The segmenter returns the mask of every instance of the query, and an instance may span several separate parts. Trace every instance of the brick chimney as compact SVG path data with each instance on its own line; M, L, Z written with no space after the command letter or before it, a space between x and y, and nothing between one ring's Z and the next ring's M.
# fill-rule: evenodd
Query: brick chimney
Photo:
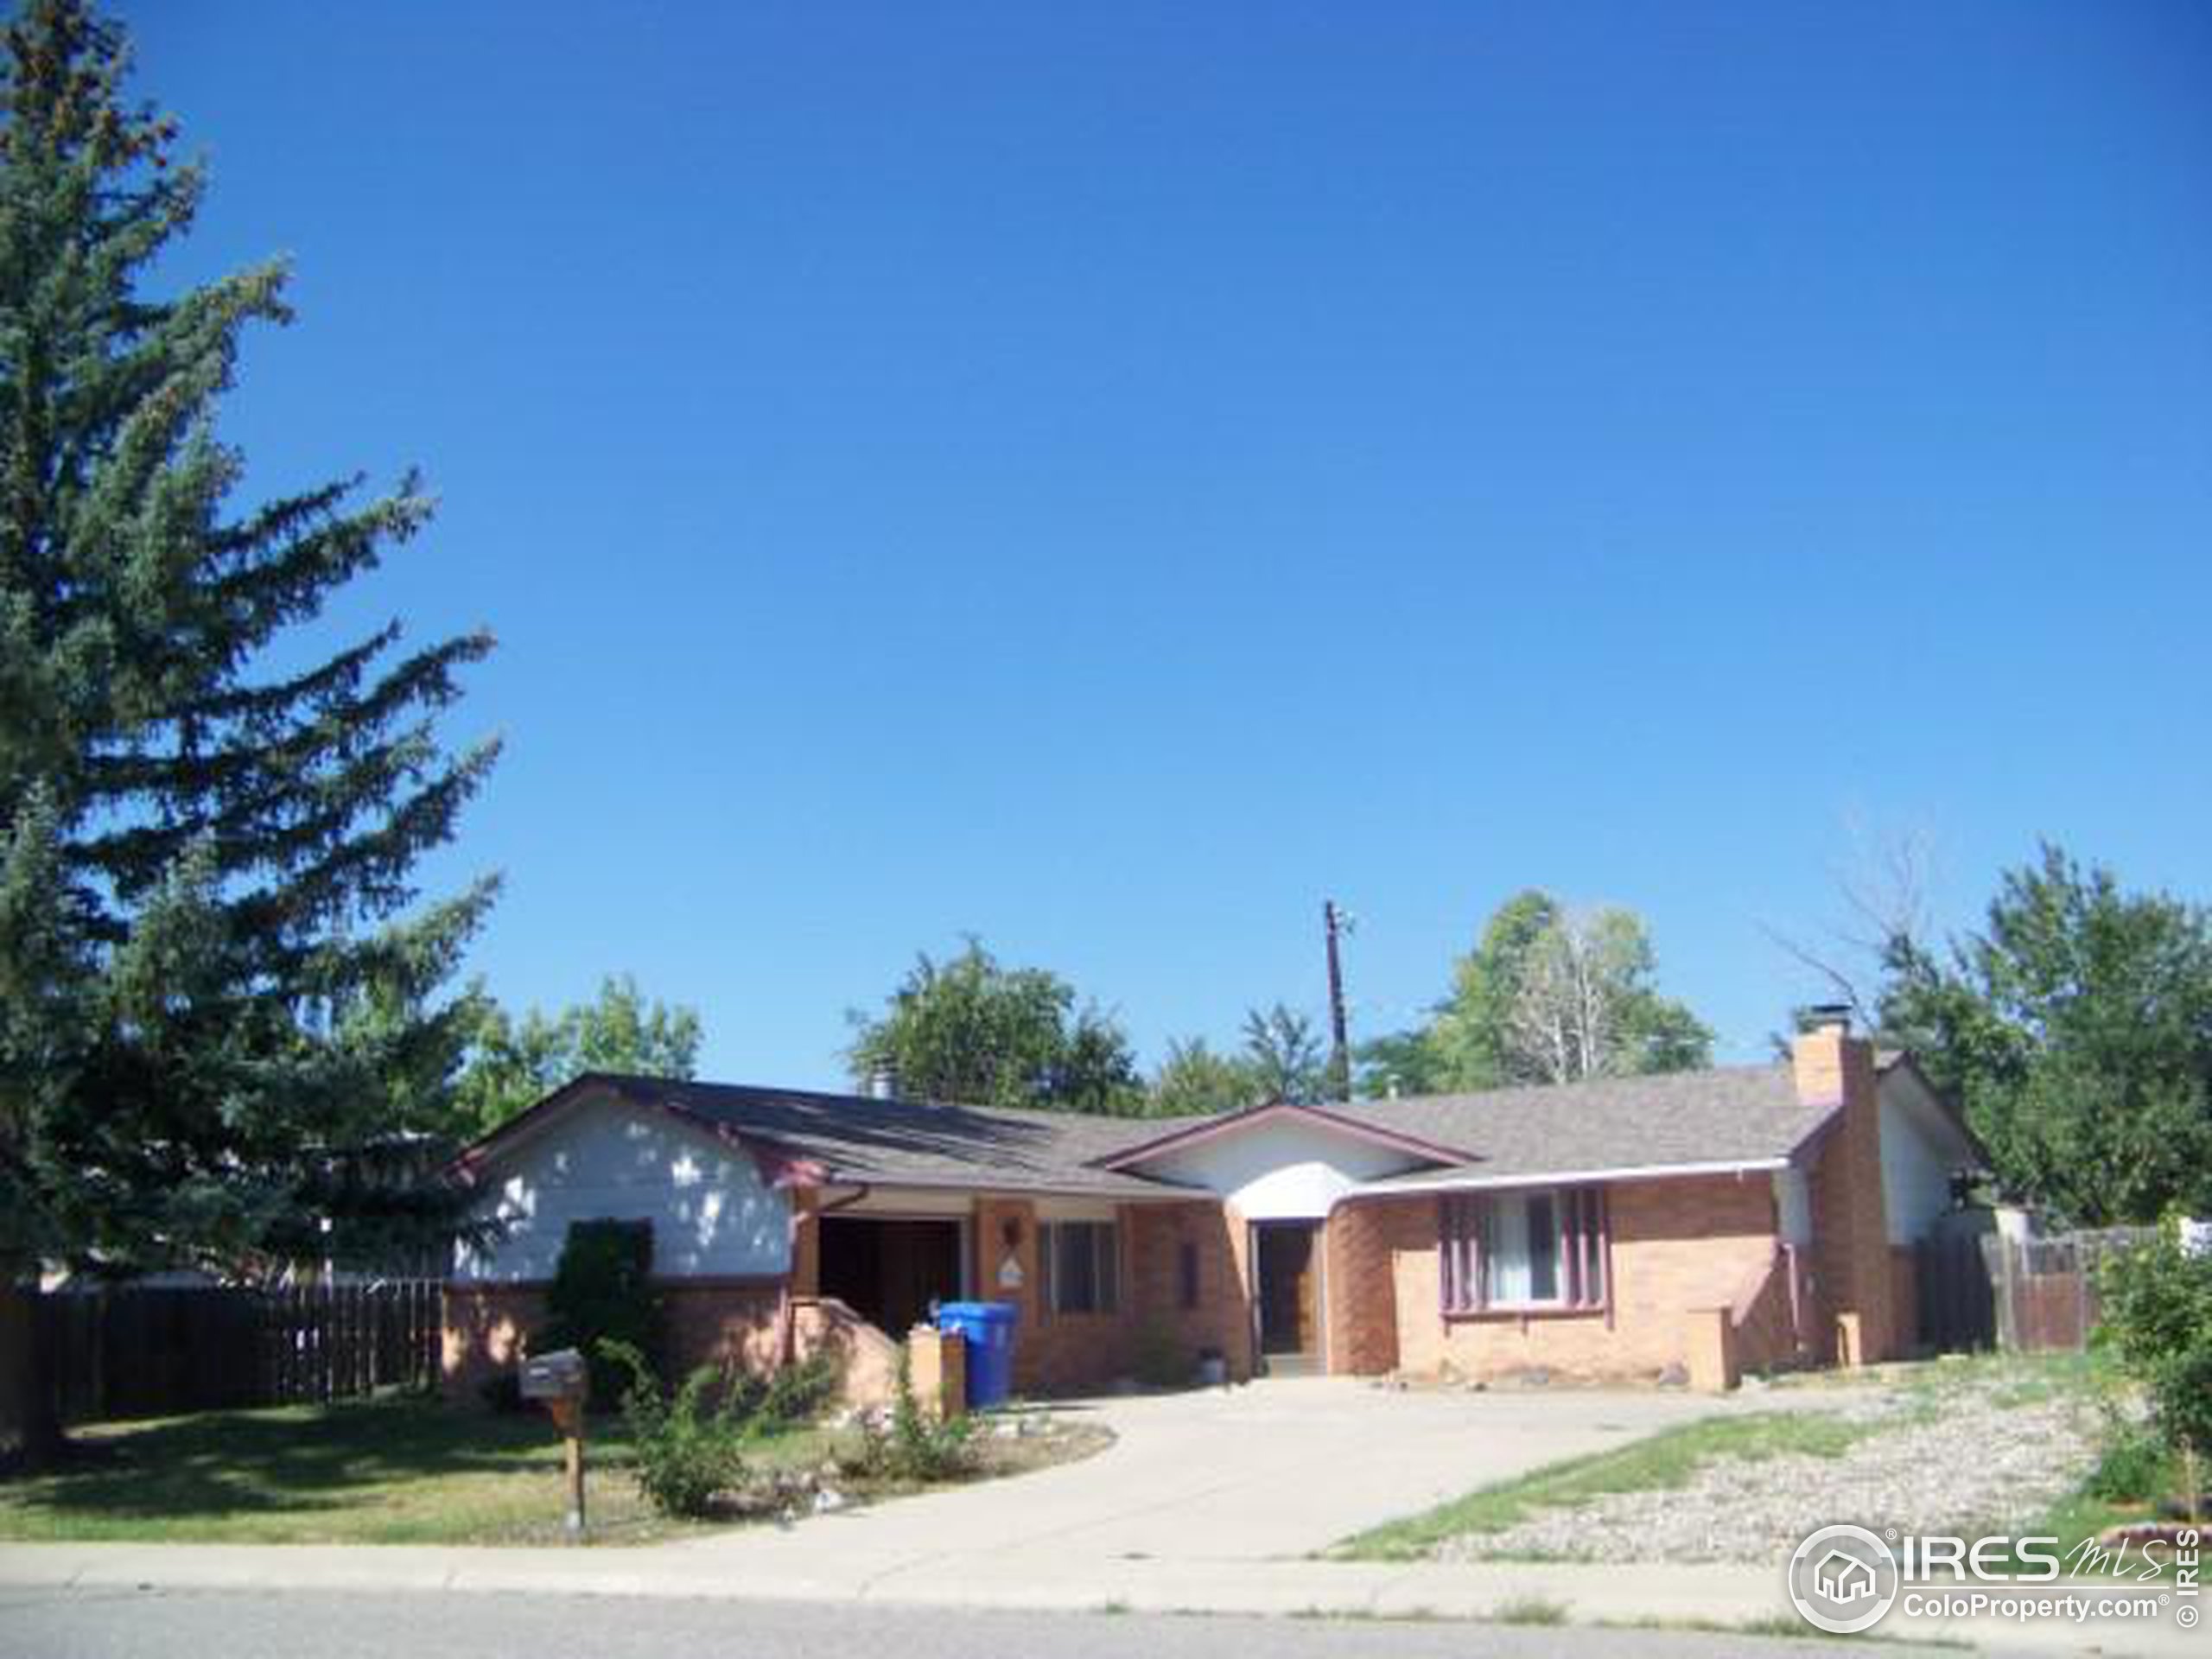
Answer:
M1897 1273L1888 1237L1883 1178L1878 1082L1872 1043L1852 1035L1847 1009L1819 1007L1791 1046L1795 1090L1804 1105L1841 1108L1814 1150L1809 1184L1813 1211L1815 1264L1821 1296L1832 1320L1835 1358L1852 1365L1878 1362L1900 1353L1908 1333L1898 1331Z
M1806 1027L1792 1042L1792 1060L1796 1091L1801 1101L1808 1105L1836 1104L1844 1101L1847 1085L1846 1072L1847 1058L1854 1051L1864 1051L1870 1086L1872 1080L1872 1056L1870 1045L1852 1039L1849 1011L1840 1005L1822 1005L1808 1010Z

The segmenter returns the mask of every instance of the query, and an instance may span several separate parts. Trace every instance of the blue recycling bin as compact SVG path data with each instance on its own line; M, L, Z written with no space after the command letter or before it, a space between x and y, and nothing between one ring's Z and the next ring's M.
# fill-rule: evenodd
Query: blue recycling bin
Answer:
M948 1302L938 1305L938 1329L963 1336L965 1351L965 1401L971 1409L1001 1404L1010 1398L1016 1305L1004 1302Z

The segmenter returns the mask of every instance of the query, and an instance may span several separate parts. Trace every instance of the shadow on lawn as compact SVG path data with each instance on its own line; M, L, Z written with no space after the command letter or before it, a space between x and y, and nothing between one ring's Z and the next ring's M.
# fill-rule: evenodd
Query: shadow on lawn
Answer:
M0 1503L27 1503L53 1512L151 1520L219 1514L308 1513L347 1506L365 1489L453 1477L507 1474L558 1466L559 1447L546 1421L537 1416L493 1416L407 1395L320 1406L217 1413L85 1431L79 1456L61 1470L0 1481Z

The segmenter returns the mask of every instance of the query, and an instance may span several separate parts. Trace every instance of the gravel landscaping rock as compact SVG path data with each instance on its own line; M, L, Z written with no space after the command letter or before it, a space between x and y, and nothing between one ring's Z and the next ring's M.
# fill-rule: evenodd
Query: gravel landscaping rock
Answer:
M1786 1453L1759 1459L1726 1458L1706 1465L1684 1486L1606 1497L1580 1506L1542 1510L1503 1532L1459 1535L1437 1547L1438 1560L1537 1558L1615 1561L1775 1563L1817 1526L1846 1522L1911 1533L1977 1535L2018 1529L2077 1483L2094 1453L2094 1426L2082 1402L2060 1394L2040 1401L2007 1405L2005 1379L1990 1376L1927 1392L1873 1390L1836 1408L1844 1420L1865 1424L1868 1433L1839 1457Z

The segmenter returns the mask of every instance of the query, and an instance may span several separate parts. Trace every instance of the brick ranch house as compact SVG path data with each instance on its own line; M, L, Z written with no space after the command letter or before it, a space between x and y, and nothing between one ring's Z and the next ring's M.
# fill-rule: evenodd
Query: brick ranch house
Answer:
M842 1352L855 1395L882 1392L905 1332L938 1300L986 1297L1017 1306L1015 1386L1028 1394L1082 1390L1132 1374L1146 1353L1220 1354L1233 1378L1267 1370L1497 1376L1538 1367L1567 1376L1731 1386L1743 1370L1800 1363L1867 1363L1911 1351L1917 1336L1910 1246L1955 1207L1955 1173L1981 1161L1971 1136L1916 1066L1832 1027L1798 1039L1789 1063L1543 1088L1306 1107L1278 1104L1203 1119L1131 1120L595 1075L563 1089L470 1150L461 1167L505 1232L494 1246L459 1249L447 1296L443 1366L449 1392L464 1396L505 1366L543 1316L543 1294L570 1222L601 1217L650 1220L676 1368L710 1360L760 1369L827 1346Z

